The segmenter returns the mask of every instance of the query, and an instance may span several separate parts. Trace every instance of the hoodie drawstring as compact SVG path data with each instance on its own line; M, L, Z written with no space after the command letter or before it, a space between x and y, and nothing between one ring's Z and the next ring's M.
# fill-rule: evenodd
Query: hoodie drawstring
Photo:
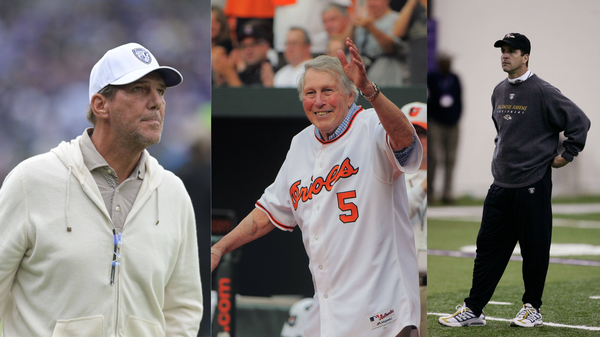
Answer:
M65 204L65 210L66 226L67 232L71 232L72 230L73 229L69 226L70 224L69 212L68 205L69 207L70 187L70 182L72 167L70 164L69 167L67 181L66 201Z
M160 212L159 195L159 189L157 186L156 191L156 200L157 216L157 220L156 225L158 225L160 220Z

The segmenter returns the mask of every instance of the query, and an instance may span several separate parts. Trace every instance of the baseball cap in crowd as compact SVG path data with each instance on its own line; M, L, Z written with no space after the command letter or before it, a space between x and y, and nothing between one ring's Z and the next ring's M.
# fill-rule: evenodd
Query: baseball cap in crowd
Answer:
M182 76L176 69L165 66L160 66L150 51L139 44L135 43L129 43L110 50L95 64L91 71L89 87L89 96L90 102L93 95L108 85L123 85L131 83L141 78L151 72L156 71L161 75L167 87L176 86L182 82Z
M524 35L517 33L509 33L504 36L504 38L495 42L494 47L498 48L504 44L508 45L514 49L520 49L526 54L530 54L531 45L529 39Z
M303 336L303 332L307 322L308 318L308 314L310 311L314 301L313 298L305 298L293 304L289 311L289 315L288 319L284 324L283 328L280 335L282 337L292 337Z
M427 130L427 104L419 102L414 102L404 105L401 110L407 117L411 124L419 126Z
M268 25L263 20L253 19L244 24L240 32L238 37L238 41L241 42L244 38L249 37L253 37L257 39L263 39L271 43L272 39L272 35L271 30Z

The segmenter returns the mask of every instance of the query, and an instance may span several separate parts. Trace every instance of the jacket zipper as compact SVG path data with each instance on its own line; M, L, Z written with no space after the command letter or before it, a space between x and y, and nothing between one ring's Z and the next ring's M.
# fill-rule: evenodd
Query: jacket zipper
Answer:
M114 333L115 331L115 337L119 336L118 335L118 324L119 318L120 282L120 275L121 267L119 266L116 277L117 294L116 305L115 326ZM141 203L140 208L136 209L134 213L127 217L130 219L133 219L141 209L145 203L149 200L153 192L150 192L147 196L143 202ZM83 185L82 188L88 197L89 198L96 203L98 207L100 207L94 200L89 193L85 187L87 185ZM114 229L116 229L112 220L109 216L108 220L109 219ZM126 221L123 226L121 233L123 233L127 223Z
M119 336L118 335L118 331L119 311L119 306L120 276L120 269L121 271L120 265L118 269L117 267L116 284L116 288L117 286L116 293L117 291L116 297L117 295L116 304L115 324L115 328L114 331L115 333L115 337ZM94 200L88 191L85 184L82 184L82 188L84 192L97 206L101 208ZM116 229L112 220L109 216L108 219L111 223L113 229ZM124 230L125 225L122 229Z

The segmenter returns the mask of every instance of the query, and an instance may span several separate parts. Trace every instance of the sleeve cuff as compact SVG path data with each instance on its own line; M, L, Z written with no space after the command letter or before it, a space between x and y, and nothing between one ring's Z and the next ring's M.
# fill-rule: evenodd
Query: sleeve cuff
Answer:
M394 154L401 166L405 166L414 148L417 141L417 137L414 133L413 136L413 143L409 146L402 149L398 151L394 151Z
M568 162L572 162L574 158L574 155L566 151L564 151L561 155L561 157L568 161Z

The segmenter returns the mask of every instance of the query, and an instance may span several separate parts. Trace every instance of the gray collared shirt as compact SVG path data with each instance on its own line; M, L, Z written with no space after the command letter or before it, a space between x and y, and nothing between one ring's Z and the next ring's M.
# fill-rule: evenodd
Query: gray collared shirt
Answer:
M141 154L140 159L137 164L131 175L119 185L118 178L114 169L110 167L106 161L97 150L90 137L93 132L93 128L88 128L83 133L80 144L83 157L84 163L91 173L98 187L115 228L119 232L121 232L126 219L131 209L140 188L145 175L145 167L146 155L145 151Z

